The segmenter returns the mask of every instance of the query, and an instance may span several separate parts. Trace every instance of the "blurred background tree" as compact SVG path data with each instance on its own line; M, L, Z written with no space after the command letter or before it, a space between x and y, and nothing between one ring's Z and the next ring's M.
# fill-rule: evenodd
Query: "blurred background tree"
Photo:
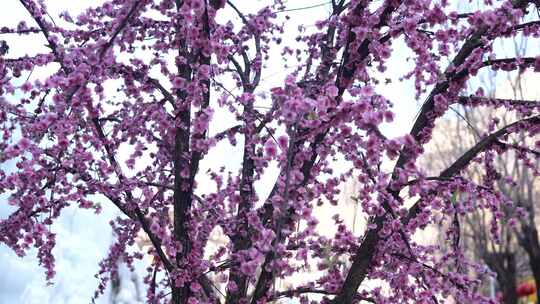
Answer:
M454 241L462 243L466 255L474 260L482 262L496 275L496 286L490 281L484 283L484 294L494 296L495 288L503 303L517 303L520 296L534 292L535 288L527 287L526 278L533 277L537 287L540 285L540 244L537 228L539 207L536 203L540 189L540 181L531 173L539 168L538 156L533 163L526 161L524 156L531 153L539 156L537 151L524 148L498 154L492 153L483 157L492 158L490 171L486 177L484 169L477 166L471 166L464 174L480 185L494 183L496 188L513 203L508 205L502 214L496 214L484 208L465 214L456 214L455 221L440 229L459 229L462 238ZM421 160L429 176L436 175L469 149L484 136L479 130L488 130L500 125L506 125L519 118L513 113L486 107L470 108L458 106L452 109L455 115L439 121L436 127L432 141L425 150L431 151ZM483 87L492 89L485 94L491 98L503 98L511 100L537 99L540 95L538 76L531 73L522 73L506 74L504 79L492 71L480 77ZM518 56L523 56L527 49L525 41L514 40L514 50ZM475 200L474 193L463 193L452 198L454 205L464 200ZM493 220L494 216L503 216L509 225L495 225ZM516 147L514 141L497 142L503 150L510 146ZM518 222L509 215L517 213L521 215ZM516 137L524 138L523 133L517 133ZM499 238L493 238L494 232ZM474 87L469 90L474 93Z

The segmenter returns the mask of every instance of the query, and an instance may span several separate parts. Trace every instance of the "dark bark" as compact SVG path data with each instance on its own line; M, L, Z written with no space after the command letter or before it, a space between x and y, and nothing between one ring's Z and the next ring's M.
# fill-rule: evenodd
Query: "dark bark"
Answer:
M180 125L176 127L175 132L173 163L174 180L173 210L174 238L182 244L182 250L176 255L176 266L181 265L183 259L189 252L191 248L187 228L188 216L192 201L192 196L193 184L191 174L187 178L182 176L181 172L184 170L185 166L189 166L191 171L191 165L185 156L190 155L190 134L191 112L191 106L190 102L186 100L187 92L180 90L176 90L176 100L175 109L180 119ZM186 304L190 295L189 283L177 288L173 278L171 279L172 299L172 303L177 304ZM192 72L190 64L177 64L178 75L188 81L190 81ZM184 39L178 38L178 56L186 58L190 53L188 47ZM179 11L184 3L182 0L175 0L177 10ZM177 20L178 24L182 20ZM177 32L181 32L179 28Z
M496 279L503 296L502 302L505 304L515 304L518 302L517 287L516 258L514 253L506 252L498 252L494 253L485 253L484 260L492 270L496 272L497 276Z
M502 285L503 295L503 302L506 304L516 304L518 300L516 278L516 266L515 255L512 254L507 257L507 266L506 273L500 274L500 279L498 274L498 279L499 283L505 283Z
M253 104L249 103L245 108L244 112L247 116L243 156L242 173L242 178L240 184L240 191L241 201L239 205L237 215L241 222L237 228L235 234L232 239L234 254L242 250L248 249L251 243L248 230L250 229L248 222L247 214L252 207L253 181L255 166L253 158L253 147L249 141L249 134L254 131L253 117ZM230 270L230 279L237 285L237 289L227 293L226 300L226 304L236 304L242 299L246 297L248 284L246 275L241 273L239 267L235 267Z
M250 231L250 227L248 223L248 214L253 207L253 181L255 172L254 147L250 140L254 134L259 133L261 129L265 127L267 121L263 120L257 128L255 122L255 112L253 103L250 102L244 106L244 144L241 177L239 189L241 200L238 207L237 216L239 223L231 237L231 241L233 246L233 256L239 252L247 249L251 246ZM229 55L229 59L233 64L242 83L242 88L245 93L253 93L261 78L261 68L252 69L252 64L246 51L241 52L243 63L243 68L233 55ZM234 282L237 286L236 290L228 290L226 295L225 304L236 304L246 298L248 286L248 277L240 271L239 267L234 267L230 269L230 281ZM256 55L257 57L262 55L261 42L261 37L257 34L257 30L253 29L252 37L254 42ZM226 2L236 13L247 27L253 27L245 16L231 1Z
M540 299L540 290L539 286L540 282L540 255L533 256L529 255L529 262L533 275L536 287L536 293L537 299Z
M535 282L537 288L536 289L537 299L540 299L540 242L538 236L538 232L534 224L534 218L532 218L532 224L523 224L523 228L520 239L520 244L525 250L527 254L529 259L529 263Z
M537 255L533 256L529 254L529 262L533 275L536 287L536 293L537 299L540 299L540 290L539 286L540 282L540 255Z

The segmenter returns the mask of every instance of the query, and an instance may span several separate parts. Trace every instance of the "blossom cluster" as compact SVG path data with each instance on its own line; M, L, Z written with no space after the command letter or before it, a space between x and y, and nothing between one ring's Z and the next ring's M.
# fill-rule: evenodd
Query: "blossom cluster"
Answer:
M369 1L365 0L331 1L331 15L308 32L302 26L295 44L284 45L289 16L282 0L271 1L256 12L244 13L238 1L208 0L113 0L88 9L77 17L63 12L58 24L49 20L45 1L20 0L32 19L12 28L0 28L0 35L35 35L46 42L47 51L33 55L5 53L0 59L0 191L15 211L0 223L0 241L22 256L33 246L49 280L54 280L54 245L59 242L51 226L65 207L74 205L100 213L101 204L112 204L124 215L110 222L118 238L97 271L102 280L95 297L102 293L119 260L130 262L147 254L153 257L146 279L149 303L269 303L283 297L298 298L301 303L356 303L362 300L377 303L433 303L451 297L462 303L492 303L476 291L486 271L466 259L459 244L459 230L452 226L454 217L482 208L493 212L492 236L497 239L497 226L507 223L506 217L523 217L522 211L502 212L513 203L498 191L495 182L502 178L491 165L496 154L518 150L520 164L538 176L535 160L539 155L540 105L537 101L508 100L464 94L468 81L487 68L507 72L540 71L540 57L500 58L494 49L494 41L520 35L536 42L540 34L539 20L529 21L538 1L485 1L479 10L464 13L455 11L448 1L408 0ZM489 106L517 112L518 120L508 125L492 124L475 146L437 176L428 176L417 162L432 136L435 122L457 104L467 107ZM403 100L392 100L377 79L389 71L414 82L414 99L423 101L411 132L391 139L382 133L382 126L396 124L394 106ZM320 232L314 212L320 204L340 205L341 185L352 178L359 182L354 201L369 221L364 232L355 234L337 215L334 219L336 231L332 239ZM268 90L260 85L265 72L276 63L274 48L281 48L284 59L300 62L279 84ZM412 236L430 226L440 226L453 250L443 253L440 246L415 242ZM274 282L313 268L316 275L304 285L292 290L276 290ZM206 250L214 231L221 230L226 241L215 253ZM484 166L482 181L468 179L462 172L473 164ZM147 252L131 253L134 242L143 233L151 245ZM391 64L391 57L414 63L409 71ZM28 77L37 66L50 72L45 78ZM407 56L394 50L400 42L408 48ZM371 281L383 282L376 288L368 288ZM344 171L337 168L338 159L346 164ZM236 154L242 157L238 164L232 164ZM536 146L530 146L530 138L536 138ZM462 200L453 199L458 192Z

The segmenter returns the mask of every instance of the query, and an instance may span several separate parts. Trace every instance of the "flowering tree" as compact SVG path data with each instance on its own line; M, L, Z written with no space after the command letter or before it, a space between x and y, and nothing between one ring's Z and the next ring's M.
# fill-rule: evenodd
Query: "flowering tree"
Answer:
M63 27L49 20L45 1L19 0L34 22L0 30L5 35L38 35L46 40L49 52L31 55L9 53L9 44L2 44L0 118L0 161L14 163L16 169L0 171L0 189L9 195L8 203L17 209L0 223L0 240L21 255L34 246L49 281L54 275L53 247L57 241L50 225L69 204L100 211L100 204L114 204L125 216L111 222L118 239L98 271L103 280L98 293L105 287L108 272L121 260L128 262L142 255L127 250L141 231L151 240L154 259L146 279L148 302L199 303L267 303L288 296L306 303L317 296L327 303L435 303L451 296L459 302L489 301L474 292L478 280L468 270L479 267L463 258L457 228L446 231L453 250L442 254L436 247L413 242L412 235L429 225L453 220L456 214L483 207L496 212L511 201L493 187L499 177L491 170L494 154L512 150L522 151L520 163L539 175L530 158L538 154L538 146L525 145L540 131L539 105L534 101L493 99L479 94L472 96L459 95L468 80L482 69L540 69L540 57L498 58L492 48L494 40L521 34L533 40L540 34L539 22L531 19L539 1L514 0L497 3L487 0L483 10L458 13L446 1L332 0L329 18L317 22L313 32L301 32L295 45L284 46L282 55L292 57L300 63L283 83L268 91L260 88L261 77L269 66L272 48L281 47L285 27L276 14L285 10L283 2L276 0L255 13L245 13L230 0L111 0L74 17L62 13ZM435 121L457 102L471 108L482 104L517 112L519 119L505 126L492 125L474 146L436 176L427 176L415 165L430 137ZM385 99L384 87L378 80L393 56L409 57L415 65L401 76L414 81L417 99L425 98L409 135L388 139L379 128L383 122L392 123L394 100ZM349 177L361 181L357 203L371 219L361 239L340 224L334 239L319 237L312 212L316 201L336 202L340 183ZM320 267L320 275L292 290L276 290L274 280L289 277L325 258L326 249L351 261L349 268ZM219 226L228 238L228 244L209 256L204 251L211 232ZM484 181L480 185L459 173L473 162L485 164ZM240 168L228 170L229 158L214 154L225 145L242 156ZM24 81L30 70L45 66L50 73L46 78ZM457 192L474 194L469 201L453 204L450 197ZM334 159L342 159L350 166L343 172L336 172ZM406 55L392 50L400 42L410 50ZM226 283L226 295L216 292L219 283ZM496 239L499 222L494 217L492 233ZM270 185L268 175L274 170L279 172ZM228 90L224 82L232 82L238 89ZM529 141L512 136L519 130ZM382 164L392 161L393 169L387 171ZM229 22L234 13L242 22ZM209 126L224 128L211 134ZM378 281L376 289L368 282Z
M540 190L539 179L525 166L518 164L522 153L538 153L514 150L495 156L492 171L502 177L495 181L496 186L505 196L513 201L513 205L496 211L503 212L501 219L510 224L498 227L499 239L494 239L489 232L492 228L492 210L480 209L460 215L461 243L466 255L487 265L496 275L497 286L502 293L503 303L517 303L520 289L518 282L531 275L540 286L540 276L537 271L539 258L533 248L540 248L536 227L538 207L535 202ZM490 124L495 123L505 125L516 120L515 113L488 107L480 107L474 108L465 107L456 111L459 115L438 121L433 134L433 138L426 147L429 152L424 154L420 161L429 172L438 172L451 164L452 160L464 153L480 139L482 130L488 129ZM499 79L494 71L490 71L487 81L482 82L483 89L488 89L489 97L503 96L516 99L531 98L539 94L532 84L537 75L523 71L519 73L504 73L503 76L509 78L496 86ZM462 174L480 182L484 174L484 165L478 164L463 170ZM526 211L527 215L515 220L513 213ZM514 51L522 54L527 51L525 47ZM462 193L464 199L468 199L470 193ZM458 193L454 200L462 199ZM538 167L538 158L533 166ZM515 40L516 46L521 44Z
M460 232L460 243L465 255L484 264L496 274L496 280L498 288L502 293L503 303L518 303L517 289L518 281L523 274L530 271L526 264L526 256L520 248L516 237L521 233L516 233L516 219L513 218L517 208L522 208L522 203L515 199L518 192L522 197L532 185L533 179L527 180L528 170L522 166L513 166L518 159L513 153L505 153L494 158L494 169L498 173L517 182L512 187L501 178L495 183L504 187L500 191L507 197L513 199L514 205L496 211L503 212L501 220L505 221L510 220L512 225L500 225L497 230L499 238L495 239L490 232L492 228L492 210L481 208L458 216ZM438 172L446 167L477 141L475 130L481 130L478 125L483 126L484 130L494 117L502 118L503 122L513 121L501 113L494 115L487 108L466 109L466 112L457 117L442 120L438 122L434 131L434 138L428 145L427 150L435 150L434 155L425 155L425 165L430 172ZM480 183L484 173L484 167L480 165L474 165L461 172ZM464 193L455 195L454 201L466 200L470 199L470 193ZM491 293L490 286L486 286L485 294ZM535 212L529 212L529 216L521 218L534 217ZM533 235L533 233L524 233L523 236L528 235ZM435 149L430 149L432 145L436 145ZM450 250L454 249L450 245Z

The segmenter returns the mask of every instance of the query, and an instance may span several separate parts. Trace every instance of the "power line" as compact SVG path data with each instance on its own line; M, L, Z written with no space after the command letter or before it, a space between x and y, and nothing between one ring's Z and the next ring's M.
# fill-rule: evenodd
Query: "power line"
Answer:
M302 10L308 9L315 8L327 5L331 3L332 2L324 2L326 3L322 3L310 6L297 8L287 9L276 11L276 13L288 12Z

